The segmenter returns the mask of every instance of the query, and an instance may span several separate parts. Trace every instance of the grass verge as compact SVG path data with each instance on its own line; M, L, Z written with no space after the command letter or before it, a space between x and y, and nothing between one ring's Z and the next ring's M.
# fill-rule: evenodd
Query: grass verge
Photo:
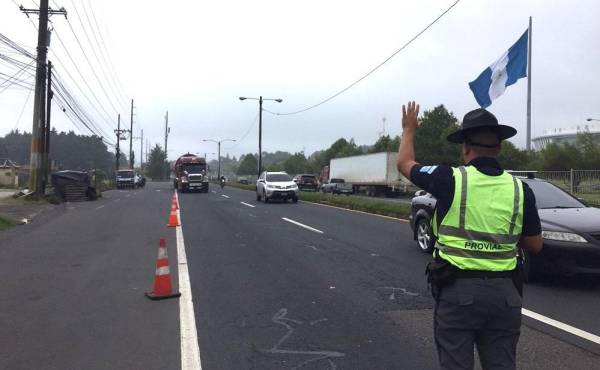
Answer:
M13 227L17 225L17 222L11 218L10 218L6 216L0 215L0 231L6 230Z
M410 205L402 203L395 203L380 201L379 200L362 197L326 194L314 192L300 192L299 199L303 201L328 205L380 215L405 219L409 217L411 210ZM236 183L228 183L227 186L238 188L251 191L255 191L255 185L247 185Z

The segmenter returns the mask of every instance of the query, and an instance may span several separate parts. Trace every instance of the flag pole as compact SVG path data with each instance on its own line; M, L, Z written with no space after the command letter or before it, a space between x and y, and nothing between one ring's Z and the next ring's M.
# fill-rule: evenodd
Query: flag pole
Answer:
M532 52L532 18L530 15L529 19L528 38L528 60L527 83L527 122L526 143L526 147L527 151L531 151L531 72L532 58L531 60Z

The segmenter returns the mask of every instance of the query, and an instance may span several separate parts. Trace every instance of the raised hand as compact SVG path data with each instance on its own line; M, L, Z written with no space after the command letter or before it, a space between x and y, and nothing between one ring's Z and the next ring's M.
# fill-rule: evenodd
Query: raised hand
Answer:
M408 101L407 106L403 105L402 108L403 115L402 118L402 124L403 132L411 131L413 132L417 129L418 123L419 105L412 101Z

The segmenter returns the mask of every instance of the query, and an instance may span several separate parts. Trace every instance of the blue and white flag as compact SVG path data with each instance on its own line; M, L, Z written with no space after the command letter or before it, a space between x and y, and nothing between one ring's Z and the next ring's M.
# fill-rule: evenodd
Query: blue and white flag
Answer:
M510 47L499 59L487 68L479 75L477 79L469 83L469 87L473 92L475 98L480 106L484 108L488 107L495 99L504 93L506 87L514 84L519 79L527 76L528 42L528 31L526 31L518 40L515 44Z

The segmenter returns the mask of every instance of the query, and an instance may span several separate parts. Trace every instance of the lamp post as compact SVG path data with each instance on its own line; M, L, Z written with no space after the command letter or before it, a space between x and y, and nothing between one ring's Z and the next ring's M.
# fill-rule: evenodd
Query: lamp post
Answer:
M588 118L585 120L589 122L590 121L600 121L600 119L592 118Z
M233 139L225 139L221 140L207 139L203 139L203 142L212 142L217 143L218 147L218 179L222 178L221 177L221 166L220 153L221 143L224 142L230 141L234 142L237 140Z
M242 101L247 99L252 100L259 100L259 143L258 164L258 177L260 177L262 170L262 107L263 101L274 101L280 103L284 100L280 99L267 99L260 96L259 98L243 97L238 98Z

